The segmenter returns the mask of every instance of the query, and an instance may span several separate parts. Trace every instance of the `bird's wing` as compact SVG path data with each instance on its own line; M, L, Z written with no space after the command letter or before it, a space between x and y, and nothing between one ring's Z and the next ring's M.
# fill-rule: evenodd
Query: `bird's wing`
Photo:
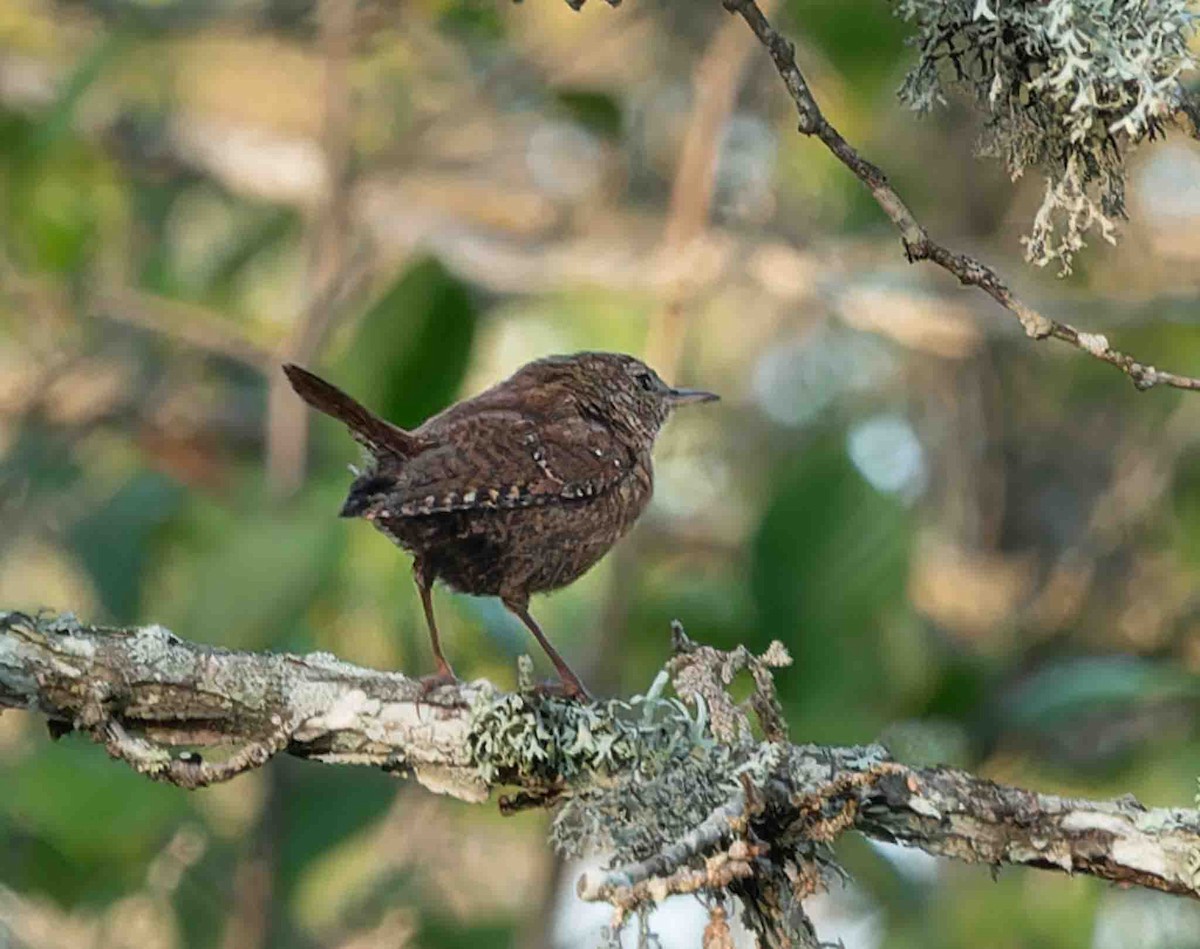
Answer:
M446 419L436 432L439 444L405 463L396 474L396 484L387 494L403 517L462 510L518 508L591 497L609 490L631 471L636 459L602 423L574 411L551 418L535 419L516 409L497 408Z

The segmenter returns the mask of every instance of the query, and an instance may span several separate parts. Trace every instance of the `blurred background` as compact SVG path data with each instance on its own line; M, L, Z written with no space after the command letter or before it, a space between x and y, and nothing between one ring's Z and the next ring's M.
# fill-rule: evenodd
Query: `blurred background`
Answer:
M702 641L759 648L779 637L797 660L778 680L795 740L854 743L882 739L905 761L951 763L1040 789L1190 806L1200 771L1200 397L1161 389L1139 395L1121 374L1065 346L1027 341L1011 316L927 266L906 266L895 234L859 183L796 129L792 109L764 53L716 1L646 0L573 12L560 0L364 0L6 0L0 7L0 608L72 610L88 621L165 624L187 638L244 649L331 650L354 662L421 673L433 668L407 558L367 525L336 518L357 446L293 397L277 367L286 359L313 366L391 419L407 426L544 354L598 347L641 354L670 381L721 391L722 403L678 415L659 442L657 498L635 532L584 580L533 608L575 669L601 694L644 692L667 655L672 617ZM545 847L546 814L513 817L432 797L377 773L286 760L195 794L149 783L77 736L53 744L33 717L0 716L0 948L307 949L596 946L607 912L575 901L574 877ZM970 156L978 121L959 103L919 121L893 96L911 56L884 0L777 0L763 4L788 34L830 119L888 172L923 222L948 244L992 261L1046 313L1082 324L1150 364L1200 374L1200 145L1176 136L1138 153L1120 245L1087 248L1066 281L1022 265L1020 244L1042 191ZM820 935L853 948L1191 949L1200 945L1196 905L1046 873L967 867L848 839L838 849L853 881L812 902ZM460 674L512 685L516 655L538 650L497 603L437 593L447 650ZM698 946L704 913L686 898L666 905L652 921L667 949Z

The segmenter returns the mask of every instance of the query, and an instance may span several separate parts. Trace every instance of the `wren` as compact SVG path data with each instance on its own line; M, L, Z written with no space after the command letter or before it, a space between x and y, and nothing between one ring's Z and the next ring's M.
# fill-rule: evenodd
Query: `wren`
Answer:
M343 423L366 450L368 461L352 483L340 516L364 518L414 557L414 568L438 673L423 680L430 686L457 681L440 645L431 596L432 585L439 580L464 593L496 596L530 630L556 667L565 694L585 700L587 691L546 637L527 609L531 594L563 588L584 574L628 531L647 506L653 491L652 447L674 407L717 399L712 393L669 387L654 371L633 356L599 351L537 359L481 394L449 407L409 432L382 419L342 391L299 366L288 364L283 369L298 395L311 406Z

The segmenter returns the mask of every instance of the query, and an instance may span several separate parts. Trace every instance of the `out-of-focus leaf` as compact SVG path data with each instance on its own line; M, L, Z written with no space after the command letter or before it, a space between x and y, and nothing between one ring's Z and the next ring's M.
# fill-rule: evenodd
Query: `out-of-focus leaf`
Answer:
M131 207L142 239L139 281L144 288L169 296L177 293L179 289L171 263L171 243L166 236L166 226L175 203L185 189L180 182L173 180L166 182L153 180L135 182L130 193Z
M99 235L119 215L121 189L106 162L85 145L67 142L44 157L33 172L15 174L6 195L7 236L11 239L16 256L37 268L56 271L74 278L81 275L95 250Z
M21 881L23 886L43 888L61 902L108 900L143 881L147 863L165 842L172 829L191 812L186 798L177 789L150 781L108 758L99 747L89 747L86 740L73 735L53 745L49 742L20 764L0 772L0 837L20 844L0 846L0 878Z
M607 138L614 138L620 133L622 126L622 114L620 106L615 97L602 91L583 89L560 89L555 94L555 98L561 109L572 119L594 133Z
M277 245L282 241L298 233L299 217L292 209L269 206L253 206L247 209L239 226L235 228L233 238L225 244L211 268L209 284L210 297L214 302L229 303L229 292L235 280L259 254Z
M844 453L839 440L825 439L807 447L791 470L782 473L776 495L767 508L754 542L751 585L760 616L754 645L760 648L775 637L784 641L796 663L780 678L781 692L808 739L851 742L876 733L888 717L888 701L895 697L887 679L880 627L888 611L904 609L911 524L908 512L897 499L879 493L860 477Z
M1180 667L1134 656L1116 655L1059 660L1019 677L984 708L980 734L985 743L1029 748L1047 765L1095 777L1117 775L1135 768L1138 779L1145 779L1156 749L1185 749L1187 737L1195 734L1196 713L1200 708L1200 680Z
M5 222L0 228L18 261L76 276L86 263L104 220L113 210L112 196L120 190L100 152L72 136L78 105L106 66L127 46L124 36L107 33L60 86L55 101L31 121L15 119L4 122L2 130L4 149L0 149L10 176L1 192Z
M493 947L499 949L513 945L517 934L513 926L499 921L488 923L467 924L441 916L422 913L418 940L419 944L434 949L474 949L481 946Z
M850 90L870 99L891 84L898 85L898 79L910 57L903 41L908 32L904 23L895 16L891 5L876 3L871 0L789 0L785 10L786 29L792 29L818 48L838 71L839 77Z
M53 506L57 497L77 484L83 473L72 453L68 442L51 428L35 420L21 426L7 452L0 460L0 556L18 540L26 530L40 530L54 518Z
M337 375L366 404L400 426L415 426L454 400L467 365L476 328L477 310L466 287L433 258L427 258L410 267L383 295L364 317L355 341L341 363Z
M1174 528L1172 532L1175 545L1184 559L1195 568L1200 568L1200 453L1194 450L1184 456L1175 472L1175 481L1173 494L1174 516L1171 521Z
M225 928L229 923L231 902L237 882L236 855L233 848L211 836L204 854L198 863L190 869L174 892L172 902L186 949L207 949L221 945Z
M933 717L946 717L961 720L971 719L978 711L987 694L988 682L988 671L981 662L963 656L953 656L943 660L935 683L919 710L922 716Z
M1132 656L1083 657L1054 663L1025 676L999 695L984 725L985 737L1018 736L1035 739L1052 760L1082 768L1125 764L1156 735L1166 736L1173 722L1187 732L1200 704L1200 680L1177 667Z
M127 47L129 37L119 32L104 33L89 53L78 62L75 69L60 86L54 103L40 115L36 131L28 141L26 157L30 160L37 161L70 134L79 103L107 66L118 58Z
M977 866L966 870L955 868L948 874L947 887L936 901L936 913L926 918L924 936L913 943L914 949L966 949L990 942L994 945L1048 949L1088 949L1093 946L1094 911L1098 899L1106 888L1097 881L1076 882L1065 877L1041 873L1034 886L1027 875L1036 872L1025 869L1005 869L994 875L985 867Z
M397 785L394 779L375 769L326 768L309 764L287 763L286 784L280 797L280 812L272 818L280 823L279 845L281 849L279 867L281 895L290 897L314 858L381 818L396 794Z
M1024 678L1004 695L1003 702L1005 720L1015 726L1035 726L1049 723L1103 706L1124 705L1141 702L1200 698L1200 679L1175 666L1130 656L1083 657L1049 665Z
M477 0L449 0L443 7L438 18L439 24L447 33L460 35L467 39L482 40L498 40L503 38L505 31L504 21L500 14L500 9L494 4Z
M183 489L176 483L154 472L141 472L135 475L102 504L71 526L68 535L73 552L91 576L102 603L112 619L118 622L132 622L137 619L143 579L151 559L151 546L155 533L179 508Z
M196 182L178 173L164 181L155 176L137 182L131 200L138 220L139 248L142 252L141 285L160 294L203 302L216 309L236 311L241 289L238 278L262 255L297 235L300 218L294 209L236 200L209 181ZM207 235L199 244L180 239L181 234L192 232Z
M341 500L339 489L317 484L291 503L281 507L264 498L233 510L197 501L183 530L192 536L177 536L175 549L183 560L171 565L172 586L155 617L170 616L176 628L195 640L238 648L308 648L302 620L319 593L334 574L333 567L339 555L342 523L335 515Z
M21 498L23 504L29 505L33 498L63 491L76 484L83 472L73 456L69 442L51 427L37 420L32 420L20 428L8 450L0 460L0 499Z

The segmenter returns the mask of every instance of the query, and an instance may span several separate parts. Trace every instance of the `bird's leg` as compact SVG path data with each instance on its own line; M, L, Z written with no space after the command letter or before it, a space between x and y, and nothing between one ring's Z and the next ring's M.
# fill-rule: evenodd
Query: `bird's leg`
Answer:
M432 651L438 671L436 674L422 677L420 681L425 689L431 689L444 685L453 684L458 681L451 667L443 655L440 644L439 634L434 614L432 599L432 579L427 577L421 567L415 566L414 575L420 594L431 641Z
M553 663L562 683L564 694L568 697L576 698L583 701L590 701L591 697L586 688L547 639L538 625L528 611L526 598L501 597L505 607L522 621L539 643Z

